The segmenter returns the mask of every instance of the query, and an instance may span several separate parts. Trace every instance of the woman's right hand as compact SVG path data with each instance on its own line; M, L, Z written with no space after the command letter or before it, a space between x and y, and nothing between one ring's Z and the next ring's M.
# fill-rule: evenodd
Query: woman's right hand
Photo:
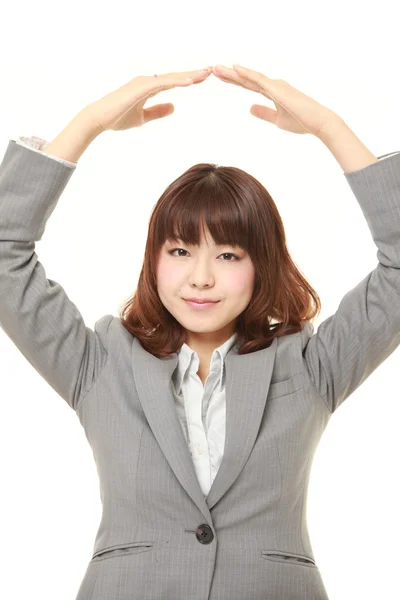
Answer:
M99 131L114 130L124 130L141 126L147 122L167 116L175 110L172 103L159 104L148 108L142 108L146 101L160 92L177 87L184 87L204 81L212 72L212 67L207 68L209 69L164 74L157 76L137 76L119 88L85 107L85 111Z

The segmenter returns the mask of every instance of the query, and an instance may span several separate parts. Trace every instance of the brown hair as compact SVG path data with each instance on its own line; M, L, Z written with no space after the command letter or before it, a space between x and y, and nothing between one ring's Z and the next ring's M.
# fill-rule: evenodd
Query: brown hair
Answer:
M263 185L255 178L239 168L218 166L214 164L201 163L190 168L167 187L154 207L151 214L143 264L136 291L121 307L120 320L124 327L139 340L144 349L160 359L180 350L186 339L186 331L162 303L157 292L156 271L160 250L166 240L180 238L185 244L200 245L200 228L207 227L216 244L238 245L247 251L255 267L255 275L253 295L247 307L237 318L236 327L239 354L245 354L269 347L274 337L297 333L305 326L304 321L313 319L321 310L320 298L296 267L288 252L283 224L274 201ZM271 319L277 322L271 325Z

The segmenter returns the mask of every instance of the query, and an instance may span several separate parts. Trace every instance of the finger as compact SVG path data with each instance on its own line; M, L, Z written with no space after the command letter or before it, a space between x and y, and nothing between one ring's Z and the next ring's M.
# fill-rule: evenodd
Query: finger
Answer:
M219 65L212 70L216 76L224 81L235 84L253 91L260 92L260 86L258 86L253 82L247 78L243 77L230 68Z
M241 81L240 83L238 78L234 79L233 78L232 76L228 76L228 73L225 71L220 67L213 67L212 69L212 73L219 79L228 83L231 83L238 86L243 87L244 87L244 85Z
M258 86L259 91L263 93L266 97L274 101L280 96L279 91L279 83L283 82L280 80L276 80L269 78L262 73L249 69L240 65L234 64L233 67L234 71L244 79L252 82Z
M197 80L209 76L212 72L212 67L206 67L208 68L198 70L166 74L165 77L172 81L178 82L183 80L190 79Z
M192 76L190 79L191 79L191 83L197 84L202 82L209 77L212 73L212 71L211 70L204 73L203 72L197 75Z
M160 104L147 108L148 109L143 109L143 113L144 123L171 115L175 111L173 103L163 103L165 104Z
M235 85L244 89L249 89L248 86L238 82L230 78L224 77L220 75L216 75L218 79L227 83L229 83Z
M170 89L177 86L185 86L190 85L194 83L199 83L205 80L212 72L210 67L209 69L205 70L206 69L200 70L167 75L168 79L164 80L160 78L156 79L159 79L162 86L163 90Z
M276 125L276 121L278 114L278 112L274 110L262 105L255 104L251 106L250 111L252 115Z
M212 70L212 66L207 67L207 68L188 71L181 72L169 73L165 74L165 76L171 78L171 77L179 79L182 78L190 78L197 77L204 74L211 74Z
M243 77L260 85L268 78L262 73L249 69L240 65L234 64L233 69L236 73Z
M151 98L163 91L169 90L177 87L183 87L204 81L211 73L211 68L206 69L176 74L165 74L158 77L148 76L140 77L146 84L141 95L137 99L141 101ZM193 74L190 78L186 75L189 73ZM134 80L133 80L128 84L131 85Z

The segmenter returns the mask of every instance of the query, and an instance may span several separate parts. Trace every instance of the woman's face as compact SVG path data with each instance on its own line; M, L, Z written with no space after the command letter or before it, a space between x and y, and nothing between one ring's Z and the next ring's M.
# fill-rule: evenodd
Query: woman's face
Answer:
M175 242L166 241L161 249L157 270L157 288L160 299L164 306L187 331L189 345L192 340L207 342L220 345L234 333L237 317L242 313L249 303L253 293L255 273L254 266L247 252L238 247L228 246L216 247L207 229L207 239L202 238L200 247L185 245L179 240ZM199 310L191 307L184 299L192 297L208 297L220 301L209 308ZM177 248L183 249L173 251Z

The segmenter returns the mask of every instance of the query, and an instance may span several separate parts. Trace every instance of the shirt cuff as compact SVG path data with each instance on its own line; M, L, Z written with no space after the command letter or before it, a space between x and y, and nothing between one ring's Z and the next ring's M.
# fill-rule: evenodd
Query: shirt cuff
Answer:
M16 143L32 150L33 151L38 152L44 154L48 157L70 167L76 167L78 164L58 157L53 156L44 152L43 151L49 143L48 141L42 138L35 136L28 137L20 136L16 141Z

